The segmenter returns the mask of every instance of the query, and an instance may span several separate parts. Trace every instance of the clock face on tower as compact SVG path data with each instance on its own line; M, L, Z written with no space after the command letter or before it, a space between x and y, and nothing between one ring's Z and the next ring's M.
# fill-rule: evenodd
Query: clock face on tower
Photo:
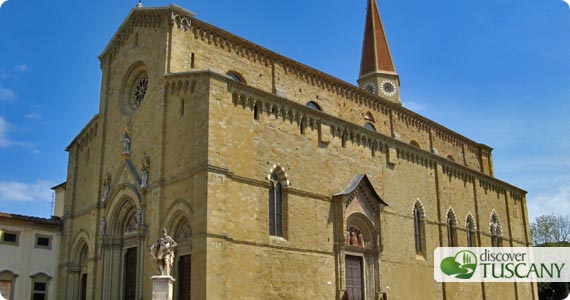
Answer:
M386 96L393 96L396 92L397 89L395 84L392 81L388 80L384 80L381 84L381 92Z
M366 83L363 87L363 89L369 92L369 93L376 94L376 86L373 82L370 82Z

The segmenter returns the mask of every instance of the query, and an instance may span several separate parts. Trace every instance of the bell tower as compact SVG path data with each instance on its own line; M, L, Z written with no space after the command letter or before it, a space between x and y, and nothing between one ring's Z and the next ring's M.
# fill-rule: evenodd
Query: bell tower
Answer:
M400 83L398 74L396 72L380 17L377 5L376 0L368 0L368 4L364 32L360 70L358 85L369 92L389 100L400 105Z

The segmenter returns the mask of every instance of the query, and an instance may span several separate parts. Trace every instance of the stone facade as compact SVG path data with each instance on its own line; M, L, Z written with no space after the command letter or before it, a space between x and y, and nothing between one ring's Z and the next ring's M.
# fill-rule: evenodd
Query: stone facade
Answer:
M364 299L444 299L536 299L535 284L437 284L433 278L433 248L447 245L447 214L453 211L459 246L467 244L466 217L471 216L475 223L476 245L491 246L490 220L493 213L500 219L501 238L505 246L528 246L530 238L524 191L493 177L491 148L471 140L386 99L270 51L196 19L192 13L176 6L133 9L101 55L102 82L99 112L68 147L69 160L64 209L64 227L57 299L152 299L152 276L158 274L147 248L158 238L163 227L178 241L174 288L175 300L188 290L192 299L343 299L347 291L346 259L361 261ZM424 251L417 252L414 243L414 207L421 208ZM277 214L268 204L268 199L281 198ZM270 228L279 222L280 234L270 234ZM320 111L305 105L310 101L320 106ZM364 123L372 123L376 131L364 128Z

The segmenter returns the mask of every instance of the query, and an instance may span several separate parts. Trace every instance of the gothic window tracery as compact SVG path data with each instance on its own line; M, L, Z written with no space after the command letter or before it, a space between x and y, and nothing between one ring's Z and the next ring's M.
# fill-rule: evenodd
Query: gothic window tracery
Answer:
M270 182L269 193L269 234L272 236L276 236L283 237L283 190L282 181L275 171L269 177Z
M456 228L457 220L454 211L451 209L449 209L447 215L447 223L448 243L449 247L453 247L457 246L457 232Z
M135 80L131 94L131 101L132 105L136 108L140 107L145 97L147 91L149 79L148 81L148 75L145 73L141 73Z
M416 254L422 255L425 254L426 247L425 242L425 218L423 208L419 199L414 205L413 213L414 223L414 234L415 248Z
M493 210L491 217L490 223L491 243L492 247L502 247L502 229L497 213Z

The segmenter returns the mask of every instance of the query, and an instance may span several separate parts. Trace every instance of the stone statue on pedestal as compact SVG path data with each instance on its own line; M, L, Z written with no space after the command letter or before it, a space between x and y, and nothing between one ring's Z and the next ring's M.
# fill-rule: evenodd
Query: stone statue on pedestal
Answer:
M177 245L177 244L172 237L168 235L166 229L162 229L162 234L157 240L150 248L150 252L153 258L157 264L159 270L162 276L169 276L173 265L174 259L174 249Z

